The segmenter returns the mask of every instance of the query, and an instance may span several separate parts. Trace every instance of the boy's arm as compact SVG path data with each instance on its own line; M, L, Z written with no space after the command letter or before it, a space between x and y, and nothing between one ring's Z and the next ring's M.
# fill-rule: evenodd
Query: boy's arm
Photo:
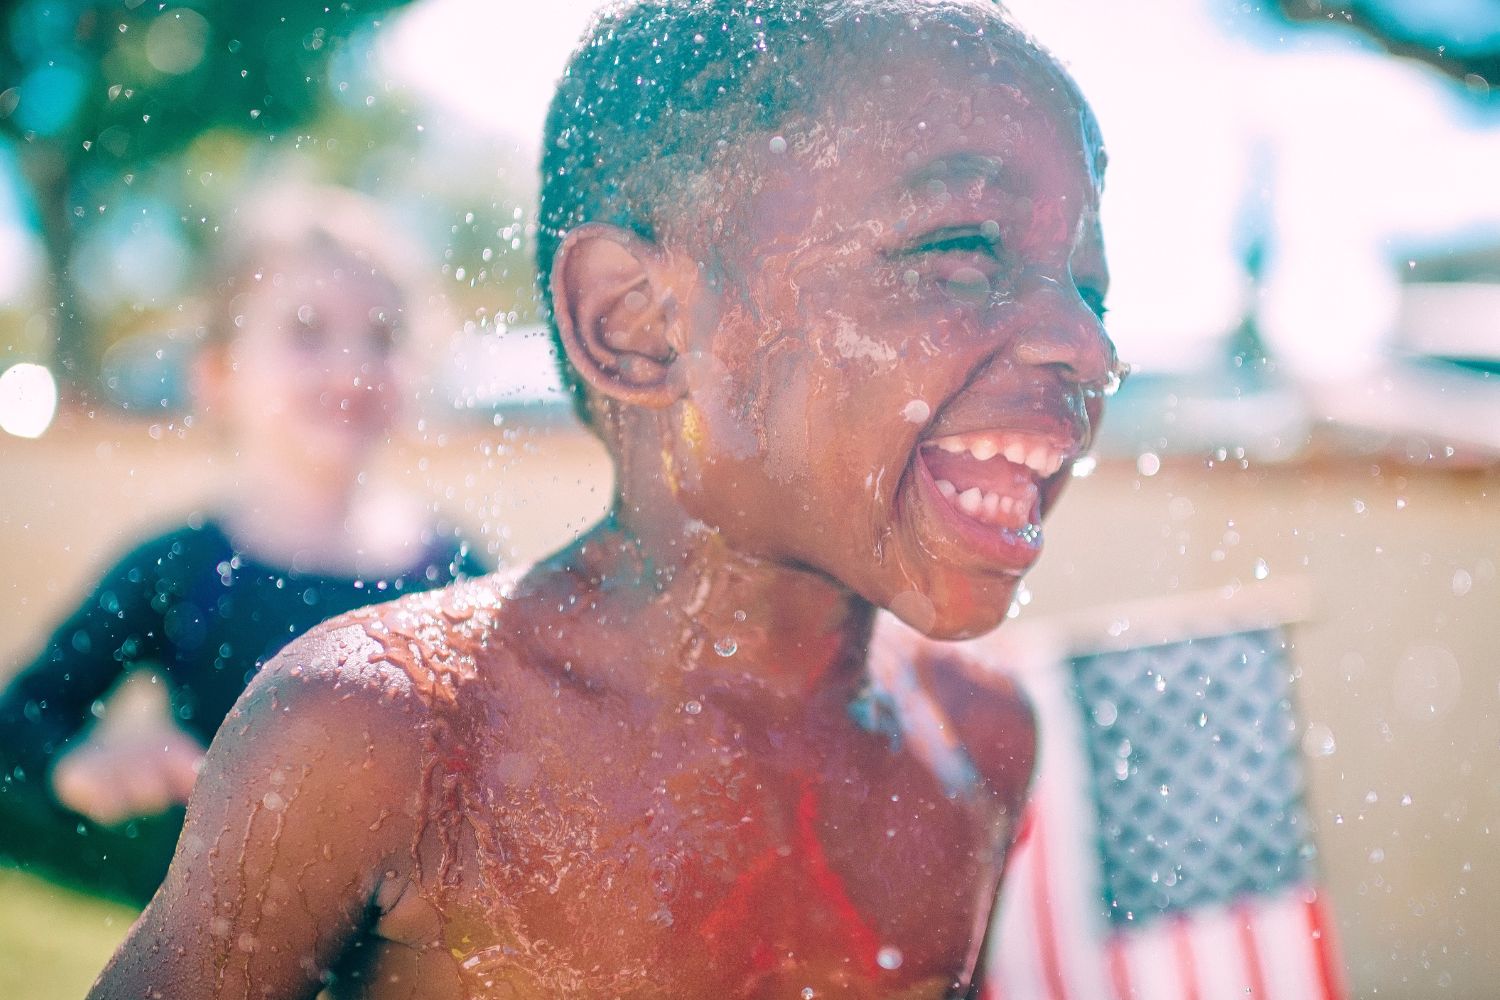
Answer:
M287 648L257 677L222 727L209 752L168 877L90 993L91 998L312 998L355 938L369 928L384 881L401 879L408 870L420 778L423 711L415 710L405 673L371 660L374 644L359 626L323 627Z
M969 649L917 639L911 657L921 687L940 705L958 740L992 791L1000 797L1012 816L1019 816L1032 778L1037 746L1036 719L1028 699L1011 678L980 663Z
M1025 695L1009 677L988 668L969 647L928 639L904 626L890 625L877 631L871 667L876 679L899 699L911 698L912 710L909 746L938 774L963 776L965 786L974 777L1002 809L1007 827L998 848L1002 866L1008 863L1033 772L1036 753L1036 718ZM998 885L995 899L990 903L980 940L972 941L974 966L963 992L952 995L963 1000L980 1000L987 995L988 958L998 921ZM949 772L954 753L970 767ZM930 705L925 713L917 707L923 700Z
M922 686L944 709L968 755L1014 819L1006 854L1012 846L1033 774L1037 744L1036 718L1028 699L1009 677L986 668L964 649L916 639L912 658ZM998 897L988 917L975 968L963 1000L981 1000L987 993L989 955L994 945L999 905Z

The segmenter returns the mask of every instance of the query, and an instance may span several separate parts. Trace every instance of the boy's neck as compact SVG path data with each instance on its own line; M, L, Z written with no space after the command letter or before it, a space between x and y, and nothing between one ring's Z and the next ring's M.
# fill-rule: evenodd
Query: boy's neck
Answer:
M823 704L841 711L865 684L865 663L875 610L866 602L821 574L734 552L718 533L685 517L662 519L663 510L653 510L644 531L628 506L620 503L612 516L550 562L570 578L580 603L592 607L586 616L612 638L609 655L612 664L640 664L645 671L641 685L684 701L719 696L745 710L781 717Z

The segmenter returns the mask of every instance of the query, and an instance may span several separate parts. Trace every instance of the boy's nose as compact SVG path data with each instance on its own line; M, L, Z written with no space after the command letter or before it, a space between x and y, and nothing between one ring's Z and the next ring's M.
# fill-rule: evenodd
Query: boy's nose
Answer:
M1049 275L1032 272L1018 300L1022 311L1012 355L1018 363L1036 366L1054 366L1064 369L1071 380L1085 386L1104 387L1118 366L1116 351L1100 319L1078 293L1071 281L1061 281Z

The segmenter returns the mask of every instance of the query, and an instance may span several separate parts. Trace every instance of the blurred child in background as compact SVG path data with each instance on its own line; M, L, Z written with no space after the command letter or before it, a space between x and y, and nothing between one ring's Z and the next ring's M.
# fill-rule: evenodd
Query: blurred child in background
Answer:
M412 269L372 204L346 190L287 185L243 204L214 268L206 341L192 373L195 402L206 421L220 430L233 460L229 489L216 508L139 543L113 565L0 695L0 856L103 892L143 903L166 870L204 749L255 670L287 642L326 617L396 594L434 587L483 570L451 532L437 524L421 500L377 488L365 473L376 449L388 439L408 390L400 349L422 301ZM85 738L100 699L137 666L159 669L169 689L174 717Z

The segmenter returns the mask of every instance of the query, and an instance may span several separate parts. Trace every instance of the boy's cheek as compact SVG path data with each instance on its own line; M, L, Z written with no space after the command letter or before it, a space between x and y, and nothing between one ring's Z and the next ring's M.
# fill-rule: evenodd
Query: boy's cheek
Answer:
M914 266L896 266L871 273L869 268L838 275L836 291L804 294L803 313L823 356L847 356L853 334L870 345L881 343L886 348L871 348L870 355L895 353L902 365L935 363L938 355L972 338L977 326L972 306L937 288L930 275L919 274Z

